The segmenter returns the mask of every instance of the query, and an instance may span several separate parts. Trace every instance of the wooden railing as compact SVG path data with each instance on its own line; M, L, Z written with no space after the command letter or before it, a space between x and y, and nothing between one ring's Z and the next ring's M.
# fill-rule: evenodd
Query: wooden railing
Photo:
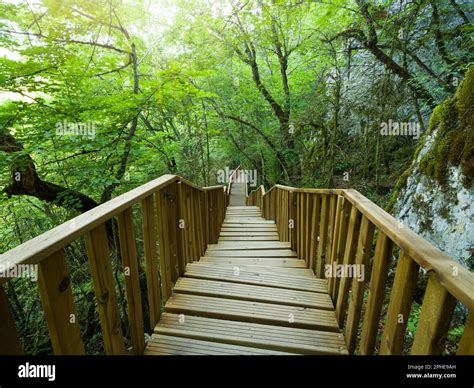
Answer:
M85 236L87 256L98 308L105 350L106 354L126 354L109 245L109 230L114 221L118 229L121 261L124 273L128 319L133 353L142 354L145 347L143 314L139 280L141 260L137 252L135 235L140 232L135 228L132 206L140 206L150 327L154 328L160 317L161 307L167 300L178 277L184 273L186 264L200 259L209 243L216 243L225 214L226 200L223 186L200 188L178 176L166 175L111 200L1 255L0 264L8 267L5 272L21 264L37 264L39 268L38 286L55 354L84 354L84 347L81 337L68 269L64 247ZM22 354L22 347L2 284L9 280L0 272L0 354Z
M227 200L227 206L229 203L229 201L232 189L232 186L236 178L238 170L240 169L240 164L231 174L229 177L229 180L225 191Z
M349 353L373 354L377 344L379 324L383 322L379 354L401 354L404 344L405 334L419 275L420 267L429 272L429 279L424 296L419 320L410 354L442 354L456 303L460 302L469 312L457 354L474 354L474 274L446 255L355 190L331 190L299 189L277 185L262 195L261 204L262 216L276 222L280 239L291 242L291 247L321 279L327 276L329 292L334 304L339 327L344 330ZM338 269L342 271L371 268L371 274L365 274L363 281L359 281L352 276L331 276L330 269ZM396 254L398 258L392 286L387 283L390 267ZM249 198L249 204L258 204L258 194L256 190ZM382 309L384 300L389 293L390 297L385 318Z
M253 206L262 207L262 198L265 193L265 190L263 184L256 189L250 192L246 198L246 202L247 206Z

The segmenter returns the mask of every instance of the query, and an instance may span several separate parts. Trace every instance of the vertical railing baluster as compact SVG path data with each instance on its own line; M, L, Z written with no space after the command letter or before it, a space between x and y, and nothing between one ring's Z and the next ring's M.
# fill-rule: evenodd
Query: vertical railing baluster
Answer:
M112 271L112 264L107 243L108 239L105 223L90 231L86 236L86 241L87 251L98 308L102 331L103 340L106 353L116 355L125 354L125 349L121 325L120 315L116 293L115 284Z
M160 309L161 287L163 282L163 301L165 302L168 298L166 280L160 273L158 269L157 239L158 233L156 224L153 198L152 194L141 201L141 211L144 249L148 302L149 310L150 326L154 328L160 317L161 312Z
M128 208L118 215L118 225L120 246L122 262L124 273L125 284L127 303L128 320L130 328L130 334L135 355L141 355L145 348L144 331L144 327L139 276L139 266L136 248L135 231L132 209Z
M415 291L419 268L418 264L401 250L398 260L393 286L392 288L385 326L381 341L380 354L385 355L397 355L401 354L403 346L404 338Z

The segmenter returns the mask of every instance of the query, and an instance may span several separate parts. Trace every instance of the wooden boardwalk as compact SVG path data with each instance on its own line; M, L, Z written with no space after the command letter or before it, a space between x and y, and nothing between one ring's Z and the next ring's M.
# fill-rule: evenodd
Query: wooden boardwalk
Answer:
M276 185L266 191L262 185L249 193L239 167L231 175L227 186L199 187L177 175L163 175L98 206L0 255L0 292L0 355L21 355L31 334L18 331L4 284L10 281L3 274L23 264L38 264L38 289L54 352L58 355L85 355L79 320L71 324L70 315L78 314L68 268L66 247L83 237L98 310L105 354L113 355L235 355L322 354L399 355L406 352L407 319L400 322L399 315L410 316L422 267L429 273L418 322L410 352L417 355L439 355L446 351L445 342L457 302L469 311L457 351L459 355L474 355L474 274L408 228L400 228L398 221L354 189L305 189ZM346 267L355 265L371 269L362 282L350 275L324 278L326 264ZM123 263L125 292L118 294L113 258L119 253ZM117 219L119 246L108 244L108 221ZM145 342L144 304L148 310L149 327L155 328L152 338ZM127 308L127 339L123 336L122 305L125 301ZM143 246L143 255L136 248L139 235ZM142 275L146 279L146 296L142 285ZM388 299L386 313L382 308ZM397 262L393 269L394 255Z
M275 222L263 219L257 206L228 206L218 244L210 244L203 257L197 262L188 264L184 276L178 279L145 351L146 355L270 355L293 354L321 354L332 355L349 354L346 345L338 326L332 301L328 293L327 280L316 278L312 272L290 247L289 243L279 241ZM239 184L235 183L230 200L238 201L240 195Z
M240 170L236 171L235 180L236 180L232 185L232 187L229 198L229 206L245 206L246 202L247 190L247 186L244 180L243 172Z

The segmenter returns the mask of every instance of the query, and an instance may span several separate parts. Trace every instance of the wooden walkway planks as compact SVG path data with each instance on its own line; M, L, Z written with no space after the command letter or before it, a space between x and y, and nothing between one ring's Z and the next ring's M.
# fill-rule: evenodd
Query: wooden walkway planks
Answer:
M155 329L155 334L170 335L187 338L222 342L230 344L268 349L301 354L329 354L348 354L345 348L344 338L342 334L312 330L265 325L191 316L180 321L180 315L164 313L160 322Z
M253 286L245 284L240 284L199 279L185 278L183 277L178 280L174 288L174 293L181 293L206 296L261 302L265 302L284 305L306 307L327 310L333 310L333 304L331 299L328 294L319 294L310 292L281 289L276 289L272 287Z
M201 263L213 263L217 264L238 265L253 265L258 266L277 267L300 268L306 268L304 260L288 258L248 258L236 257L232 258L226 257L213 257L203 256L200 260Z
M201 263L195 263L187 265L185 276L190 277L206 279L212 279L237 283L242 283L266 286L272 286L278 288L282 288L315 292L327 293L327 281L311 277L290 275L271 272L265 272L257 270L238 269L231 267L198 265Z
M205 341L158 334L154 334L151 341L150 341L144 354L147 355L288 355L289 353L251 347L240 346L212 341Z
M275 222L262 219L257 207L228 206L218 243L209 245L199 262L188 263L184 275L175 283L172 295L165 305L165 309L144 354L151 355L226 355L238 354L242 355L315 354L337 355L348 354L343 335L339 330L333 304L328 292L328 282L324 279L319 279L307 268L304 260L299 259L288 242L279 242Z
M290 257L297 258L297 254L289 249L283 249L281 250L232 250L218 251L220 250L210 251L208 250L205 254L206 256L219 257Z
M232 185L231 192L230 190L229 207L231 208L234 206L242 207L245 206L247 193L246 192L246 184L244 180L244 175L243 177L244 172L240 170L236 170L236 179Z
M254 302L222 298L208 297L175 293L168 301L165 306L165 311L174 313L232 320L247 322L270 324L291 327L309 328L321 330L337 332L339 329L333 312L296 306L282 305L278 305L270 303Z

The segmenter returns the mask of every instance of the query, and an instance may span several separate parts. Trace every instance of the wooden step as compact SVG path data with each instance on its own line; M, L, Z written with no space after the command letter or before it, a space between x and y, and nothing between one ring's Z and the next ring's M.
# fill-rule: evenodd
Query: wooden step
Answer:
M273 325L299 328L303 328L336 332L340 331L339 330L334 311L330 311L293 306L280 305L265 303L201 296L174 293L168 300L165 306L165 311L177 314L194 315L213 318Z
M225 268L232 269L235 273L235 270L239 270L252 271L260 273L275 273L298 276L302 276L314 278L314 274L313 271L307 268L282 267L278 267L257 265L248 265L242 264L230 265L223 263L214 263L203 262L199 261L199 262L190 263L190 265L203 267L206 266L209 268Z
M277 237L278 239L278 234L277 232L269 231L262 231L259 230L255 231L235 231L231 232L223 231L220 233L220 237L249 237L262 236Z
M228 206L227 208L228 210L243 209L243 210L252 209L256 210L259 209L257 206Z
M265 325L191 316L184 316L184 320L178 315L163 312L159 323L155 328L155 333L166 335L180 336L186 338L245 346L310 355L347 355L348 351L342 334L337 333L285 327Z
M147 344L144 355L253 355L292 355L290 353L244 346L199 340L177 336L173 336L160 334L153 334L151 339Z
M272 226L276 227L275 223L272 221L250 220L231 220L225 219L222 225L224 227L234 226L249 227L264 227L268 226L272 227Z
M230 241L279 241L279 239L278 235L272 236L222 236L218 238L218 243Z
M289 258L293 257L296 258L297 256L295 252L289 249L283 249L279 250L207 250L205 253L206 256L221 257L276 257L274 258L283 257Z
M246 216L257 217L263 219L264 219L261 214L260 212L251 210L253 211L230 211L226 212L226 216Z
M267 227L263 228L246 228L224 227L220 230L222 234L229 233L247 233L251 234L253 233L257 234L267 233L274 234L278 234L278 231L276 227L270 227L272 228Z
M244 209L239 210L229 209L231 210L227 210L226 215L245 215L249 214L254 215L260 217L262 217L261 212L258 210L252 210L254 209L246 210L242 210Z
M226 213L226 219L241 218L249 218L258 220L269 221L260 216L260 214L256 213L239 213L241 214L235 213Z
M245 258L239 257L235 258L223 257L214 257L204 256L200 258L199 262L205 262L219 264L225 264L234 266L237 265L245 265L268 266L277 267L300 268L306 268L306 263L302 260L294 258L252 258Z
M287 249L291 248L291 244L288 242L283 242L278 241L274 242L224 242L217 244L209 244L207 250L207 251L226 250L268 250L283 249Z
M183 277L178 279L172 292L179 293L242 300L279 304L290 306L296 306L314 308L324 310L333 310L333 304L331 299L328 294L300 291L281 289L277 289L272 287L254 286L246 284L231 283L211 280L197 279Z
M254 230L261 231L277 231L277 229L276 225L268 224L223 224L222 227L221 231L225 231L228 229L232 229L232 231L256 231Z
M238 274L233 267L215 266L208 266L197 263L192 263L187 265L184 276L212 280L212 279L237 283L241 283L274 287L323 293L327 293L327 280L314 277L289 275L281 273L264 273L254 270L239 270Z

